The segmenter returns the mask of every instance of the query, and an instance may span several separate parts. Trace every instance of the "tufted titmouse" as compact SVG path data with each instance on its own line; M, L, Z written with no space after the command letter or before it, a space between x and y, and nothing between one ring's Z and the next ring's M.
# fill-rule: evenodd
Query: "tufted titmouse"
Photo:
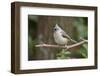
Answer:
M71 37L64 32L58 25L59 24L56 24L53 30L54 30L54 34L52 35L54 35L54 39L57 44L63 45L67 45L68 41L72 41L72 42L76 43L76 41L72 39L71 38Z

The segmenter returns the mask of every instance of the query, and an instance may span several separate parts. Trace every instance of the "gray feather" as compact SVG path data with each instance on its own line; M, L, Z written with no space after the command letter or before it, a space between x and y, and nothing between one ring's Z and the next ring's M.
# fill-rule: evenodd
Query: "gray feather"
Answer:
M75 43L78 42L74 40L67 34L62 30L61 32L63 37L64 37Z

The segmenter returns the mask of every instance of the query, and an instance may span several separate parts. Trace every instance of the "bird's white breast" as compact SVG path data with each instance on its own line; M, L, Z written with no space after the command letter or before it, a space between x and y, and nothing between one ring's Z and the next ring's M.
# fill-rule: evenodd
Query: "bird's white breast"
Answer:
M57 44L59 44L64 45L68 43L68 39L63 37L61 33L59 32L54 32L54 39Z

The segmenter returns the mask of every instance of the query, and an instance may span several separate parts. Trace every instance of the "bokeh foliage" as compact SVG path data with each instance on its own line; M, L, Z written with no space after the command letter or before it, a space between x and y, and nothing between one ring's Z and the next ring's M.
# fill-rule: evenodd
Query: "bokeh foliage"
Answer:
M28 59L30 60L34 59L35 54L36 50L35 46L37 43L37 37L36 39L37 35L37 20L38 20L37 16L33 16L29 15L28 18L28 57L29 55Z

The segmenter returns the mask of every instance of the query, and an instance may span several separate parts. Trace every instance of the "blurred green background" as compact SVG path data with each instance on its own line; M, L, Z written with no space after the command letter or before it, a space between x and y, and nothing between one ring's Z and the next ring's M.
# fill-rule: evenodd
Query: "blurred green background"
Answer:
M69 34L67 35L70 35L72 39L77 40L75 41L80 41L80 37L85 38L83 39L88 39L88 18L86 17L71 17L55 16L45 16L33 15L29 15L28 18L28 59L31 60L45 60L50 59L48 60L53 59L65 59L86 58L88 57L88 45L89 44L85 43L77 47L67 50L63 49L47 48L36 48L35 45L43 43L52 44L57 44L54 42L53 35L53 27L54 27L56 23L61 27L63 27L61 28ZM72 44L70 41L69 44Z

